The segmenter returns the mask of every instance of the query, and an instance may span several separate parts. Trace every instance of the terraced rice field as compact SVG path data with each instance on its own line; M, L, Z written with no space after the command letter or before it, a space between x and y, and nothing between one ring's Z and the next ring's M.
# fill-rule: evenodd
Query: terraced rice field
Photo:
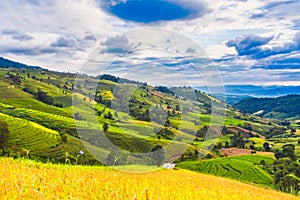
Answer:
M219 158L211 160L199 161L187 161L179 164L178 167L181 168L192 170L199 172L211 174L213 175L225 177L241 181L254 183L271 187L272 185L272 177L259 166L260 160L265 160L267 164L272 162L273 158L269 157L259 156L253 155L253 157L246 155L248 156L235 156L228 158Z
M60 142L60 137L58 132L52 130L30 121L23 119L12 117L11 116L0 113L0 115L1 119L5 121L8 125L8 128L10 133L10 137L8 142L8 146L12 146L17 145L19 148L34 149L36 150L41 149L49 148L56 145Z

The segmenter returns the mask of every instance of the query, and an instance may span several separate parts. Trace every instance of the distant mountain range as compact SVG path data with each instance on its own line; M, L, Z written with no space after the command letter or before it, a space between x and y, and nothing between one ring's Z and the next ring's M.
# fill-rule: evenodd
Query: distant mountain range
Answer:
M300 114L300 95L288 95L286 96L274 98L252 98L241 101L233 106L237 108L243 112L251 114L255 114L266 118L276 118L280 119L289 118L299 118Z
M209 91L207 86L196 87L196 89L203 91L216 97L225 100L230 104L235 104L242 100L254 97L277 97L286 95L291 94L300 94L300 86L266 86L246 85L225 85L224 87L226 95L226 99L223 98L224 95L222 95L212 92L215 91L221 91L216 87L209 87L210 91ZM12 67L24 69L29 69L46 70L41 67L37 66L33 66L14 61L1 57L0 58L0 68L12 68ZM96 77L99 78L101 77Z
M18 62L12 61L8 59L2 58L4 57L0 57L0 68L14 68L12 67L16 68L31 69L41 70L44 69L38 66L32 66L28 65Z
M209 92L207 88L208 87L198 87L199 90L209 93L213 96L218 97L216 98L221 98L230 104L235 104L242 100L243 100L256 97L278 97L287 95L292 94L300 94L300 86L280 86L276 85L270 86L266 86L246 85L226 85L224 86L226 97L226 99L225 99L221 97L225 96L217 93ZM216 87L210 87L210 91L220 91L220 89Z

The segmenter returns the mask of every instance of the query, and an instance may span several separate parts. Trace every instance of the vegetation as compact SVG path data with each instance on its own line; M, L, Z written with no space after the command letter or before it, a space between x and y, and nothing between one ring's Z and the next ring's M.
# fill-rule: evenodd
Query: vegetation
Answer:
M165 158L165 153L163 147L161 145L157 145L151 149L151 155L152 163L156 164L159 167L163 162Z
M263 117L270 118L284 119L289 118L299 118L300 114L300 95L289 95L285 96L276 98L252 98L240 101L240 102L234 105L237 108L243 112L250 113L254 113L259 112L258 115Z
M197 173L185 170L160 170L156 172L139 174L125 173L103 167L71 166L47 164L43 164L27 160L14 160L6 158L0 158L0 174L1 178L0 187L1 187L0 194L2 199L104 199L108 200L117 199L179 199L216 199L233 200L242 198L246 200L259 200L263 199L270 200L295 200L300 198L295 196L253 186L222 178ZM142 166L134 166L137 168L142 168Z
M225 177L249 183L249 182L258 184L263 185L268 187L272 187L273 182L270 174L263 169L269 166L274 162L274 158L270 157L263 156L257 155L246 155L244 156L234 156L226 158L221 158L213 159L202 161L186 161L178 164L178 167L204 173Z
M6 154L5 153L5 148L9 139L9 133L8 126L6 122L0 120L0 148L2 151L2 155Z
M266 187L272 187L279 190L295 194L299 194L298 181L299 177L298 168L300 153L299 122L294 111L293 119L285 118L281 120L273 119L265 119L256 115L244 114L232 107L226 106L224 102L195 89L184 86L180 87L152 86L137 81L129 80L109 75L102 75L95 78L82 74L62 73L12 63L0 69L0 146L2 155L16 158L23 157L43 162L79 165L110 165L127 168L137 164L144 164L143 168L157 168L165 162L178 162L178 167L229 178ZM95 197L117 198L117 195L127 195L126 199L134 195L131 190L118 193L97 192ZM226 155L222 152L231 148L240 150L252 155L234 156ZM19 185L16 191L21 191L21 195L27 195L40 194L38 189L29 190L26 182L26 189ZM156 185L147 190L151 198L164 197ZM55 198L73 197L77 190L66 190L62 194L57 192ZM44 165L33 163L39 166L53 166L58 174L68 166ZM105 137L122 150L118 152L114 151L105 141ZM95 168L83 167L74 167L75 173L82 173ZM196 177L207 177L196 173L179 170L178 175L191 173ZM200 193L190 194L185 194L192 199L201 198ZM222 117L217 115L225 109L227 114L223 124ZM148 153L152 156L146 160L138 153ZM45 198L50 198L50 189L42 192ZM266 152L270 155L274 154L276 158L263 156L257 154ZM284 112L282 110L269 111L273 114ZM178 194L177 199L183 198L183 194ZM172 147L168 146L171 142L177 144ZM188 184L199 184L188 180ZM183 154L178 155L178 150L182 150ZM103 173L108 169L103 167ZM70 187L66 184L60 187ZM292 95L290 100L297 97ZM176 193L170 192L171 197ZM283 99L280 103L285 104ZM163 171L158 173L168 173Z

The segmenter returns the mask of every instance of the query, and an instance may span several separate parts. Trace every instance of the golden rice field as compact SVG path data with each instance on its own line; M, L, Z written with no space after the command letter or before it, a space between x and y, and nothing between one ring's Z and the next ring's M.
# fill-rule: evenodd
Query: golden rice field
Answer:
M125 199L134 200L162 200L166 199L170 200L181 199L189 200L216 199L220 200L225 199L236 200L244 199L259 200L270 199L287 200L300 199L294 196L245 184L235 181L226 179L184 170L162 170L150 173L136 174L127 173L113 170L103 167L90 167L61 165L43 164L27 160L15 160L8 158L0 158L0 198L4 200L17 199L88 199L111 200Z

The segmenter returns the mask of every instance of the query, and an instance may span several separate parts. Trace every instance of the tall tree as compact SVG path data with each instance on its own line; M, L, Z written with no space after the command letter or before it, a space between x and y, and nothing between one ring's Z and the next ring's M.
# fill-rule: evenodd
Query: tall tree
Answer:
M5 153L5 148L9 138L9 132L7 123L0 120L0 149L2 149L2 155L6 154Z

